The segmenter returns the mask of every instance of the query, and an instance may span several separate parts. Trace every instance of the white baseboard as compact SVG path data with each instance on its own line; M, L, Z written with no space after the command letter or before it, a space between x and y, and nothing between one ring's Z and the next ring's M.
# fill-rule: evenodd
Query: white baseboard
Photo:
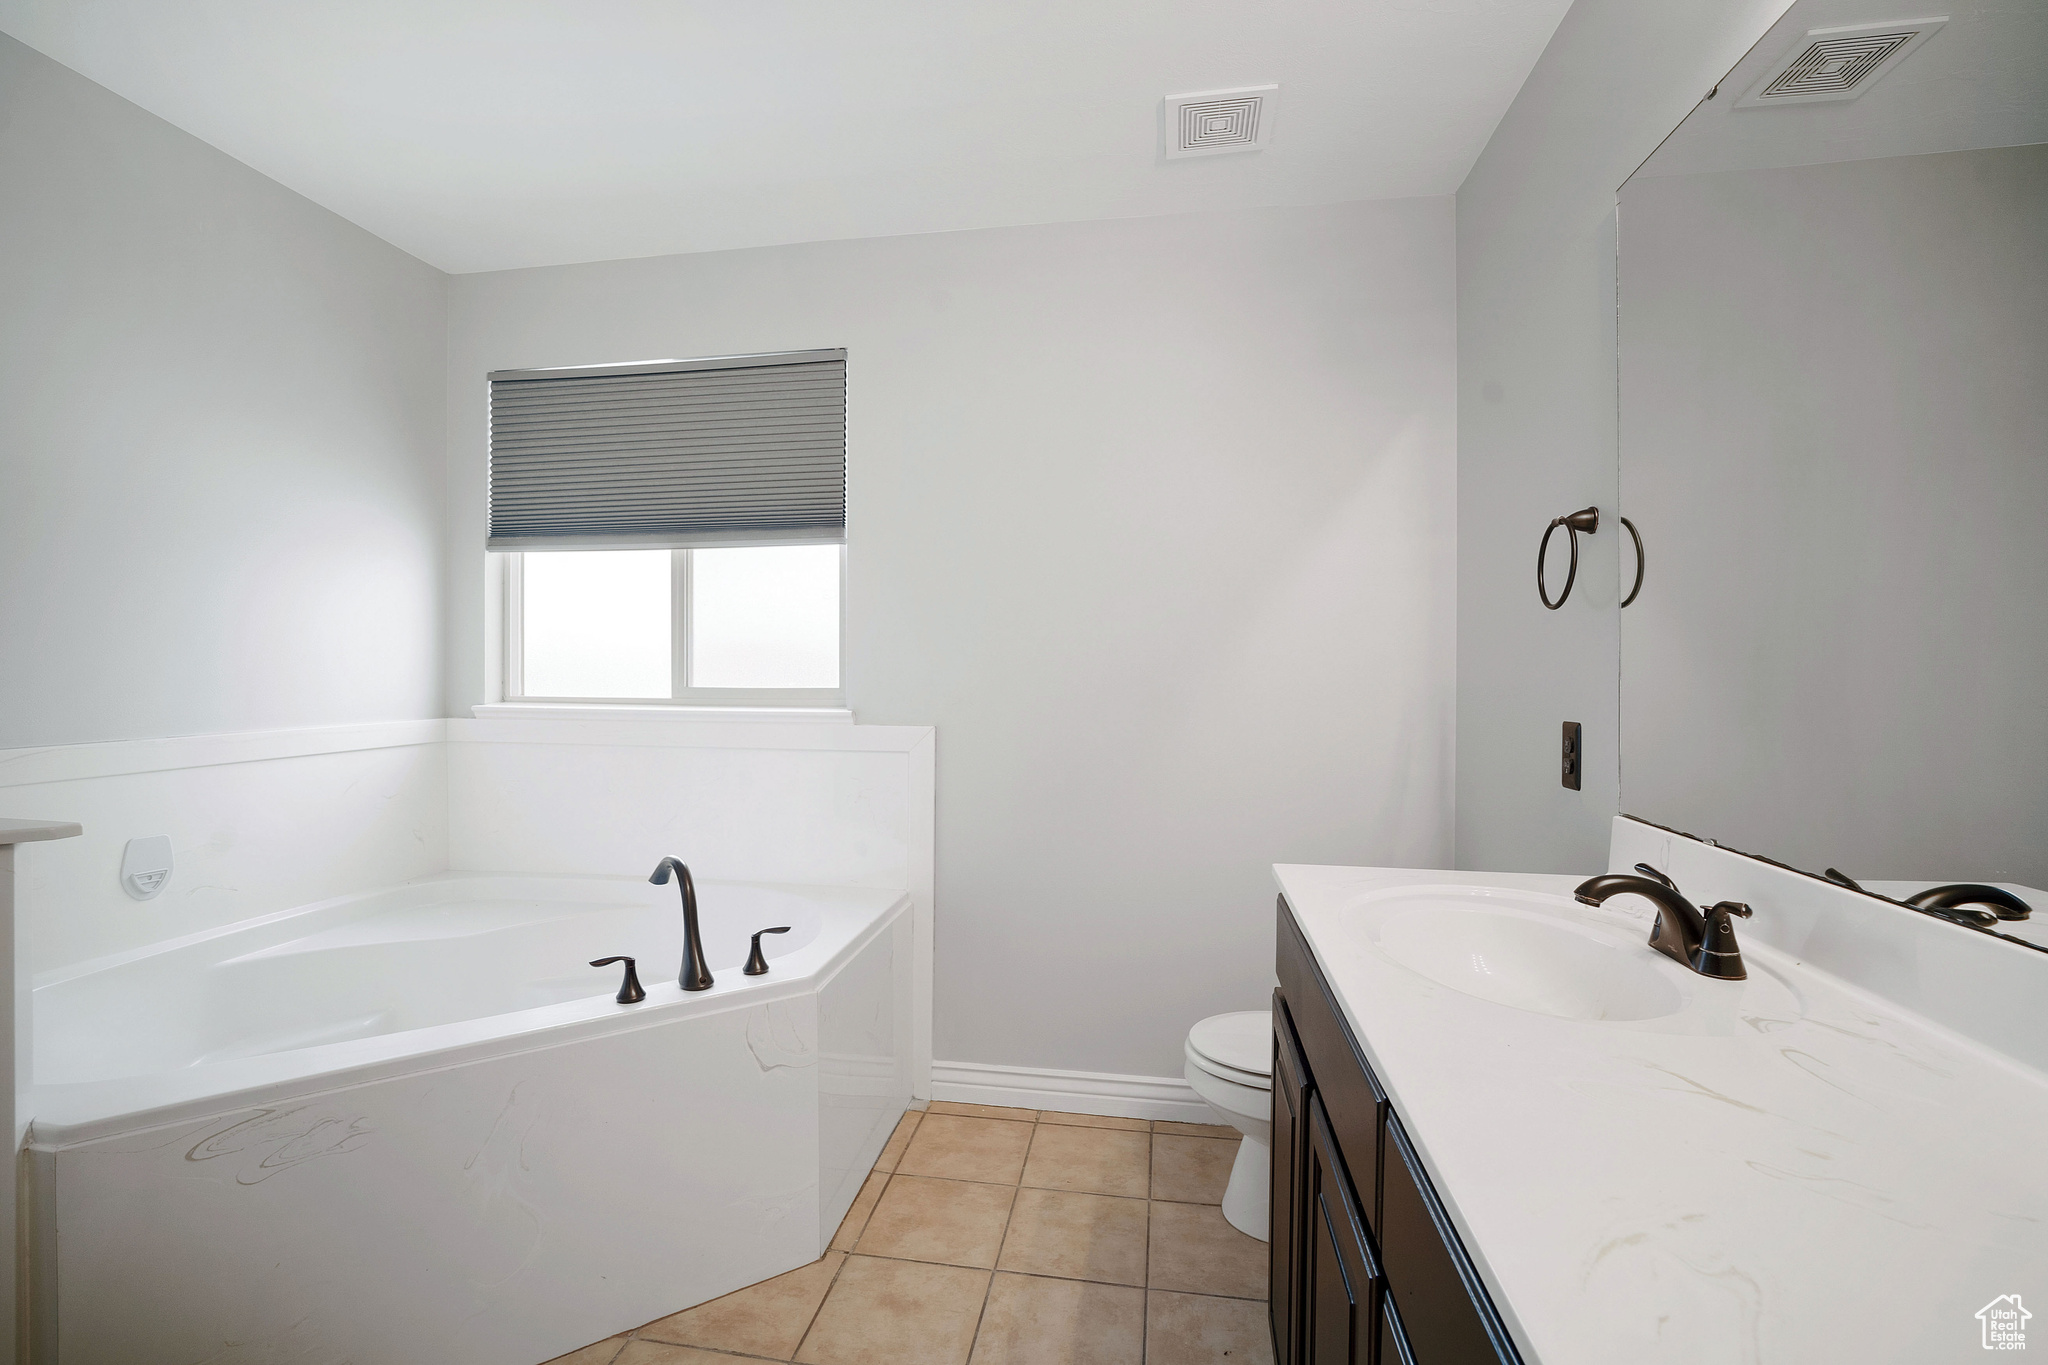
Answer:
M932 1098L940 1100L1141 1119L1160 1119L1204 1123L1221 1123L1221 1117L1182 1078L1115 1074L956 1062L932 1062Z

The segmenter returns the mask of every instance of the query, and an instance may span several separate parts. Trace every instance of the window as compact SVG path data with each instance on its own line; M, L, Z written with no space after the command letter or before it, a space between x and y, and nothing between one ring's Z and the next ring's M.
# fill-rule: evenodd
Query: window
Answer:
M844 570L844 352L826 351L558 370L503 371L491 375L490 550L508 551L506 589L507 697L514 700L651 701L740 705L839 705Z
M720 705L839 705L843 546L829 544L650 550L569 551L519 554L511 558L508 585L508 697L518 700L659 701Z

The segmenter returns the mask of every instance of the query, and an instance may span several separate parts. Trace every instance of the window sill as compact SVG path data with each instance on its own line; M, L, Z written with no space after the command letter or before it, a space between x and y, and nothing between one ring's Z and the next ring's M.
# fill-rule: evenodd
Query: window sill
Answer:
M473 705L471 714L478 720L518 719L736 723L755 722L791 724L853 725L853 711L842 707L705 706L670 704L513 702Z

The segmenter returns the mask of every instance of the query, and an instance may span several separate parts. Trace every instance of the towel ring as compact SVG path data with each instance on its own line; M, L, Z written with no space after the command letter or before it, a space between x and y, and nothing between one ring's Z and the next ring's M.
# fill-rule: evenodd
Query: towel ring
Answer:
M1574 585L1578 563L1577 535L1581 532L1592 534L1597 532L1599 516L1597 507L1590 506L1575 513L1555 518L1549 524L1539 544L1538 567L1538 585L1540 598L1547 609L1556 610L1567 601ZM1556 600L1552 601L1548 594L1544 576L1547 545L1552 533L1561 527L1567 528L1570 547L1570 562L1566 582Z
M1634 543L1636 558L1636 571L1632 589L1620 603L1620 608L1626 608L1636 600L1643 584L1645 564L1642 538L1633 522L1625 516L1621 516L1617 519L1626 527Z

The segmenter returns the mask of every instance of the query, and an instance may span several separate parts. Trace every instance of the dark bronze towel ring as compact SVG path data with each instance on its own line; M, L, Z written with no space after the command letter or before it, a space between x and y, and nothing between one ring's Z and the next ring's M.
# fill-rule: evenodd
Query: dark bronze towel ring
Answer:
M1590 535L1597 532L1599 515L1597 507L1590 506L1577 512L1552 519L1539 544L1538 569L1539 597L1547 609L1556 610L1566 603L1574 585L1579 556L1576 537L1582 532ZM1561 527L1568 530L1570 549L1570 561L1566 583L1555 601L1550 599L1544 577L1547 546L1552 533Z

